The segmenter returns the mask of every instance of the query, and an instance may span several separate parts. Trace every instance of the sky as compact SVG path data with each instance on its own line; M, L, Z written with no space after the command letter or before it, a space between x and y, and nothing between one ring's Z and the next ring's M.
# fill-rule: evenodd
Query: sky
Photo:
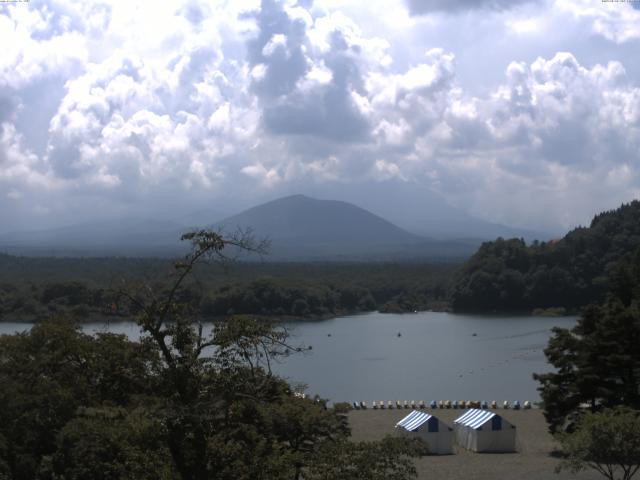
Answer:
M44 228L93 219L127 217L174 218L199 210L228 213L294 192L351 201L380 213L416 219L456 210L485 220L545 231L561 231L589 221L593 214L640 197L640 3L593 0L432 0L154 1L32 0L27 3L0 3L0 232L30 228Z

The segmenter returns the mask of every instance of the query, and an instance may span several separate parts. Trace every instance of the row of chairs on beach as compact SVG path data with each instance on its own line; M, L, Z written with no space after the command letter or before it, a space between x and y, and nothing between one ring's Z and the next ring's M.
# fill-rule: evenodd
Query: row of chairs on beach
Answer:
M434 400L429 403L428 408L435 409L468 409L472 408L487 409L499 409L499 404L495 400L490 402L484 401L459 401L441 400L437 402ZM398 400L394 402L390 401L386 402L382 401L372 401L372 409L424 409L428 407L423 400L421 400L417 403L414 401L403 401ZM512 409L517 410L522 409L531 409L532 405L530 401L524 401L522 405L517 400L512 403L505 401L501 404L503 409ZM359 402L354 401L352 404L353 409L360 410L368 409L367 403L363 401Z

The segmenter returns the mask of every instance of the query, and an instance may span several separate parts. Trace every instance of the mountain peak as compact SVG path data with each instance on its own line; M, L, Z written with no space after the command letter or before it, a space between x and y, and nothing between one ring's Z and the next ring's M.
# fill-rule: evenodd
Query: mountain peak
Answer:
M273 200L274 201L279 201L308 200L312 200L319 201L319 200L309 196L302 194L293 194L291 195L286 196Z
M266 236L274 240L297 242L309 245L316 244L348 244L352 246L389 243L400 244L414 243L421 238L408 232L380 217L368 211L350 203L332 200L321 200L298 194L276 199L254 207L224 220L220 224L226 228L251 227L259 236Z
M301 194L294 194L282 197L281 197L264 203L252 208L260 207L264 205L279 204L285 204L308 203L306 204L315 203L330 203L334 202L339 203L343 203L333 200L327 200L311 197L307 195Z

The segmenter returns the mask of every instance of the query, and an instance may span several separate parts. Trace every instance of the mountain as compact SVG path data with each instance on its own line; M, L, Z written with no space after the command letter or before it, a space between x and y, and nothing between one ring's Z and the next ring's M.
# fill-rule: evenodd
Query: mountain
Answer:
M29 255L74 256L109 256L113 255L140 256L163 256L181 251L178 240L185 227L177 222L129 218L86 222L48 230L17 232L0 235L0 251L16 254Z
M171 256L183 253L187 247L179 242L180 235L189 228L202 227L221 229L230 234L238 228L251 228L257 238L268 238L272 244L267 260L393 260L419 258L457 259L469 257L479 244L477 240L448 241L430 239L410 232L354 204L342 201L314 199L303 195L292 195L253 207L216 223L214 210L205 209L174 221L163 221L144 219L130 219L94 221L48 230L22 232L0 235L0 252L25 255L66 256Z
M558 240L527 245L518 239L487 242L464 264L456 275L451 290L451 301L454 311L490 312L499 311L531 311L537 308L545 309L559 307L574 312L587 304L602 300L615 276L620 263L628 261L629 256L635 252L640 253L640 201L635 200L614 210L604 212L595 216L589 226L574 229Z
M206 208L186 214L174 219L174 223L178 224L188 229L190 228L211 226L220 221L220 220L229 216L229 212L225 214L220 210Z
M543 240L548 240L554 237L551 233L513 227L486 221L459 212L456 217L437 219L430 218L424 219L419 223L414 223L413 228L409 228L410 231L433 238L442 239L467 239L490 240L498 237L509 238L521 238L526 241Z
M467 242L444 242L434 241L409 232L374 214L353 204L341 201L316 199L301 195L292 195L254 207L219 222L216 226L228 232L241 228L252 228L256 237L267 237L272 243L270 258L286 259L362 259L373 254L377 259L419 256L436 256L440 255L460 257L468 255L477 244L471 245Z
M219 225L230 228L251 226L257 234L267 236L275 241L294 241L307 244L344 243L377 244L408 244L418 242L421 238L394 225L386 220L350 203L332 200L320 200L301 195L293 195L262 204L225 219Z
M401 181L388 181L380 185L374 195L365 195L363 191L338 192L332 197L351 201L350 195L366 198L366 203L359 204L368 210L415 234L441 240L461 239L490 240L500 237L507 238L522 238L527 241L546 240L560 236L561 232L552 233L525 228L519 228L477 218L463 210L447 203L443 198L420 185Z
M346 185L339 183L311 185L307 187L305 193L312 197L336 199L356 204L409 232L422 236L440 240L465 239L479 245L481 241L494 239L498 237L509 238L523 238L527 241L546 240L560 236L564 231L553 229L550 233L545 230L550 227L522 228L489 221L475 217L462 208L451 205L442 196L417 182L395 179L390 179L374 184L351 184ZM526 216L520 220L527 221Z

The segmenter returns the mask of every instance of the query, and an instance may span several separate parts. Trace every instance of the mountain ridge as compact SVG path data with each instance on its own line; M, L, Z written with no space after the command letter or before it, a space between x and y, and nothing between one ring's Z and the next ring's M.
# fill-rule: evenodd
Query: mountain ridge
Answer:
M216 226L227 227L251 227L256 233L265 235L272 239L300 240L315 243L366 240L383 243L409 243L421 241L422 238L399 227L385 219L351 203L338 200L320 200L299 193L270 201L250 208L217 223ZM343 228L336 232L335 228Z
M220 220L209 217L205 210L177 221L145 219L96 220L48 230L11 233L0 235L0 251L22 255L49 256L172 256L183 254L187 247L179 242L180 235L190 228L208 228L223 229L228 233L239 227L252 229L256 236L269 238L273 244L268 260L346 260L388 260L418 258L461 258L470 256L481 243L477 238L433 239L411 232L368 210L347 201L312 198L306 195L295 194L262 203ZM195 219L200 219L201 226L193 225Z

